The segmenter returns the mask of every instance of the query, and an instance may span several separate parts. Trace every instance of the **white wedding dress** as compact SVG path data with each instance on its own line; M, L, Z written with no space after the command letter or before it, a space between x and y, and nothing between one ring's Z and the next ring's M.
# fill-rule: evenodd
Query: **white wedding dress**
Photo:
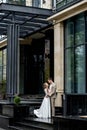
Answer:
M51 116L51 112L50 99L49 97L46 97L47 93L47 89L44 89L45 93L45 96L39 109L34 110L34 114L39 118L50 118Z

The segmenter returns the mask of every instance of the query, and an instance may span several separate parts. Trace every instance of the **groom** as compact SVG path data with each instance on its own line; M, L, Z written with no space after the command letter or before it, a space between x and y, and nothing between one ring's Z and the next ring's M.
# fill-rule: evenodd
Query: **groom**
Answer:
M55 105L56 91L56 86L54 82L53 83L52 78L48 78L49 89L49 93L48 96L50 96L51 102L51 115L54 116L55 116Z

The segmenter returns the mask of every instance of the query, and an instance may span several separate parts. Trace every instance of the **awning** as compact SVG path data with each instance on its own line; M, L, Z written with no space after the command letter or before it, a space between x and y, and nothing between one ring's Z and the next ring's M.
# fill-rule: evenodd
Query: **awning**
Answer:
M0 35L7 35L7 27L10 23L10 25L13 24L18 24L20 27L20 36L18 37L22 37L22 38L30 35L34 33L47 27L52 25L50 21L49 23L46 19L50 16L52 15L52 10L39 8L26 6L14 5L13 4L1 3L0 6Z

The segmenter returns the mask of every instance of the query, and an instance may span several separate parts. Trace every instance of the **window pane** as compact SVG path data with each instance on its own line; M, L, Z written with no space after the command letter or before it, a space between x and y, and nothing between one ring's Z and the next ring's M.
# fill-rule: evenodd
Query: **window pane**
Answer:
M2 51L0 51L0 84L2 81Z
M2 51L0 51L0 66L2 66Z
M44 69L45 73L45 80L46 82L49 76L50 78L50 40L48 39L46 40L45 41L45 59L44 57L45 63L45 69L44 67L45 71Z
M6 81L6 66L3 66L3 80Z
M65 23L65 92L70 93L86 93L86 76L85 78L86 73L85 60L86 59L85 54L86 56L85 51L85 19L84 14L79 14L81 15L76 16L71 19L67 20Z
M66 0L57 0L56 5L57 10L59 8L60 8L66 4Z
M32 3L33 7L41 7L41 0L32 0Z
M65 92L68 93L74 92L74 87L73 89L74 83L74 56L73 49L68 49L66 50L65 59L66 59L65 62L65 83L66 89L65 87Z
M73 46L74 42L74 22L72 21L67 21L65 28L65 44L66 42L65 47L69 47Z
M86 92L85 87L85 47L83 46L79 46L81 47L77 47L75 50L75 85L77 88L77 93L85 93Z
M75 1L73 0L56 0L56 7L57 9L60 8L65 5L69 3Z
M11 4L24 5L26 4L26 1L24 0L6 0L6 2ZM5 1L5 0L4 0L4 1Z
M6 81L6 49L4 49L3 52L3 80Z
M2 66L0 66L0 83L2 83Z
M75 22L75 44L77 44L75 45L82 44L85 42L85 21L83 15L81 16L80 14L79 18L78 16Z
M6 65L6 49L4 49L3 52L3 65Z

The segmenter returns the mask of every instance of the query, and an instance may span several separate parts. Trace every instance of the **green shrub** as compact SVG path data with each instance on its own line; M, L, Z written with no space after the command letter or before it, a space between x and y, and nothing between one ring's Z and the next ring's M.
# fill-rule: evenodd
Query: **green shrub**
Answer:
M15 96L14 99L14 103L17 105L21 104L20 103L20 97L19 96Z

